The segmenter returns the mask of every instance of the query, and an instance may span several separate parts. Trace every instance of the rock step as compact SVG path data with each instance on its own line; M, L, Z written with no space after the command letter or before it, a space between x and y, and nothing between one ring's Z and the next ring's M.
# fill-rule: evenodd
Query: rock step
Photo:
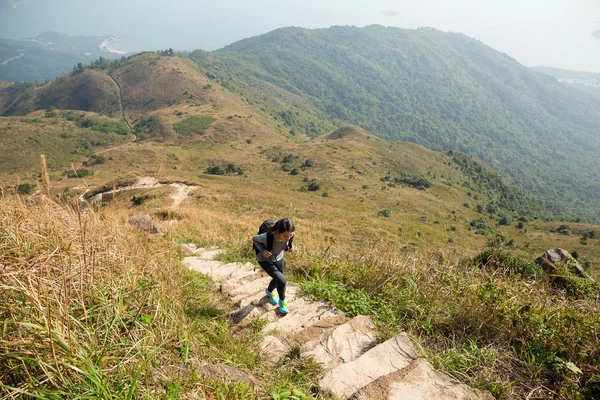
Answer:
M376 332L376 328L370 317L364 316L356 316L348 322L323 332L317 337L303 344L300 348L300 355L303 357L311 357L326 369L331 369L341 364L355 360L367 350L375 345L377 337Z
M493 400L494 398L490 393L479 391L459 382L444 374L435 370L425 359L420 358L412 362L409 367L378 379L353 394L349 399L356 400L378 400L382 399L391 400Z
M356 392L368 385L377 379L396 372L405 368L411 364L413 360L417 359L417 355L409 339L405 333L401 333L368 351L353 361L340 365L326 373L320 381L319 386L324 392L335 396L342 399L347 399Z

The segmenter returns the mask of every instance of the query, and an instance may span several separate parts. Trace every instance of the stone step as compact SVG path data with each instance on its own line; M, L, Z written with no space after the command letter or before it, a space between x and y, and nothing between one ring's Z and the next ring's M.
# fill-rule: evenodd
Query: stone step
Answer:
M215 283L220 283L225 281L229 279L232 274L239 273L245 271L244 264L235 262L234 263L222 264L220 267L212 269L211 273L209 275Z
M424 359L420 358L412 362L409 367L376 380L352 395L349 399L356 400L493 400L494 398L490 393L477 390L459 382L436 370Z
M201 248L199 249L195 252L196 256L194 256L204 260L210 260L214 259L215 256L225 253L226 252L222 249L213 249L213 247L208 248L210 249L205 248Z
M376 327L369 316L357 316L351 320L335 328L324 331L316 338L303 344L300 348L300 353L302 357L311 357L328 370L340 365L354 360L376 344Z
M214 270L218 269L224 264L219 261L201 259L197 257L185 257L182 262L185 266L194 271L205 274L210 276Z
M272 331L276 331L279 338L285 338L313 326L319 326L329 328L337 325L343 322L345 318L344 313L340 310L331 306L323 301L317 302L311 302L308 300L300 297L293 302L289 301L290 312L268 324L262 330L263 334L267 334ZM281 315L278 308L262 315L265 318L270 318L269 314Z
M244 307L249 304L259 305L263 305L265 298L269 303L269 299L264 292L251 295L239 300L236 304L240 307ZM292 303L296 301L299 291L298 285L288 283L286 289L286 298L288 303Z
M229 294L233 302L236 303L249 296L258 295L263 294L266 298L265 290L272 279L271 277L266 276L245 284L229 292Z
M341 399L347 399L356 392L368 385L377 379L403 369L410 365L417 357L416 353L409 339L405 333L401 333L369 350L358 358L348 363L342 364L326 373L320 381L319 386L324 393L331 394Z

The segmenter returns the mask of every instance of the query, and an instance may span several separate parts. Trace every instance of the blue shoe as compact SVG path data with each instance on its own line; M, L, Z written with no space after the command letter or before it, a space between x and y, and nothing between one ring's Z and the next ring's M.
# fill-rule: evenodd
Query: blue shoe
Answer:
M270 302L274 305L278 304L279 299L275 291L271 292L267 289L266 288L265 291L270 300Z
M287 314L289 311L288 304L286 300L279 300L279 309L282 313Z

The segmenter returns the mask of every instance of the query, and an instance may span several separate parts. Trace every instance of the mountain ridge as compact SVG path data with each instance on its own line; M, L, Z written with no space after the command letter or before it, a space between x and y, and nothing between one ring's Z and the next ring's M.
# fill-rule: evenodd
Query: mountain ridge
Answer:
M243 40L197 58L199 65L229 89L254 98L259 104L261 97L271 97L263 82L304 100L293 107L336 123L352 123L389 140L406 140L442 150L459 150L476 156L508 175L515 183L535 193L553 213L569 219L600 220L596 201L591 194L600 188L600 182L590 179L589 170L600 172L598 162L583 165L578 161L581 157L591 160L600 147L595 130L600 123L600 100L561 85L553 78L522 66L513 59L461 34L444 33L431 28L408 30L378 26L364 28L338 27L323 29L283 28L264 35ZM582 198L593 201L594 206L585 203ZM572 149L565 154L565 147Z

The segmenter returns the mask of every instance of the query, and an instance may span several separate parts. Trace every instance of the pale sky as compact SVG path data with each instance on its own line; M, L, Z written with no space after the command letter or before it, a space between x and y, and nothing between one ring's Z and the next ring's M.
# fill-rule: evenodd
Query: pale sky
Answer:
M361 27L373 24L410 28L429 26L445 31L459 32L478 39L495 49L505 53L527 66L544 66L600 72L600 40L592 37L593 32L600 29L600 0L353 0L77 0L0 0L0 37L13 39L35 36L48 30L71 34L94 35L110 34L125 37L125 41L114 46L119 49L129 51L154 50L171 47L182 50L204 49L214 50L241 39L262 34L281 27L296 26L307 28L323 28L335 25L352 25Z

